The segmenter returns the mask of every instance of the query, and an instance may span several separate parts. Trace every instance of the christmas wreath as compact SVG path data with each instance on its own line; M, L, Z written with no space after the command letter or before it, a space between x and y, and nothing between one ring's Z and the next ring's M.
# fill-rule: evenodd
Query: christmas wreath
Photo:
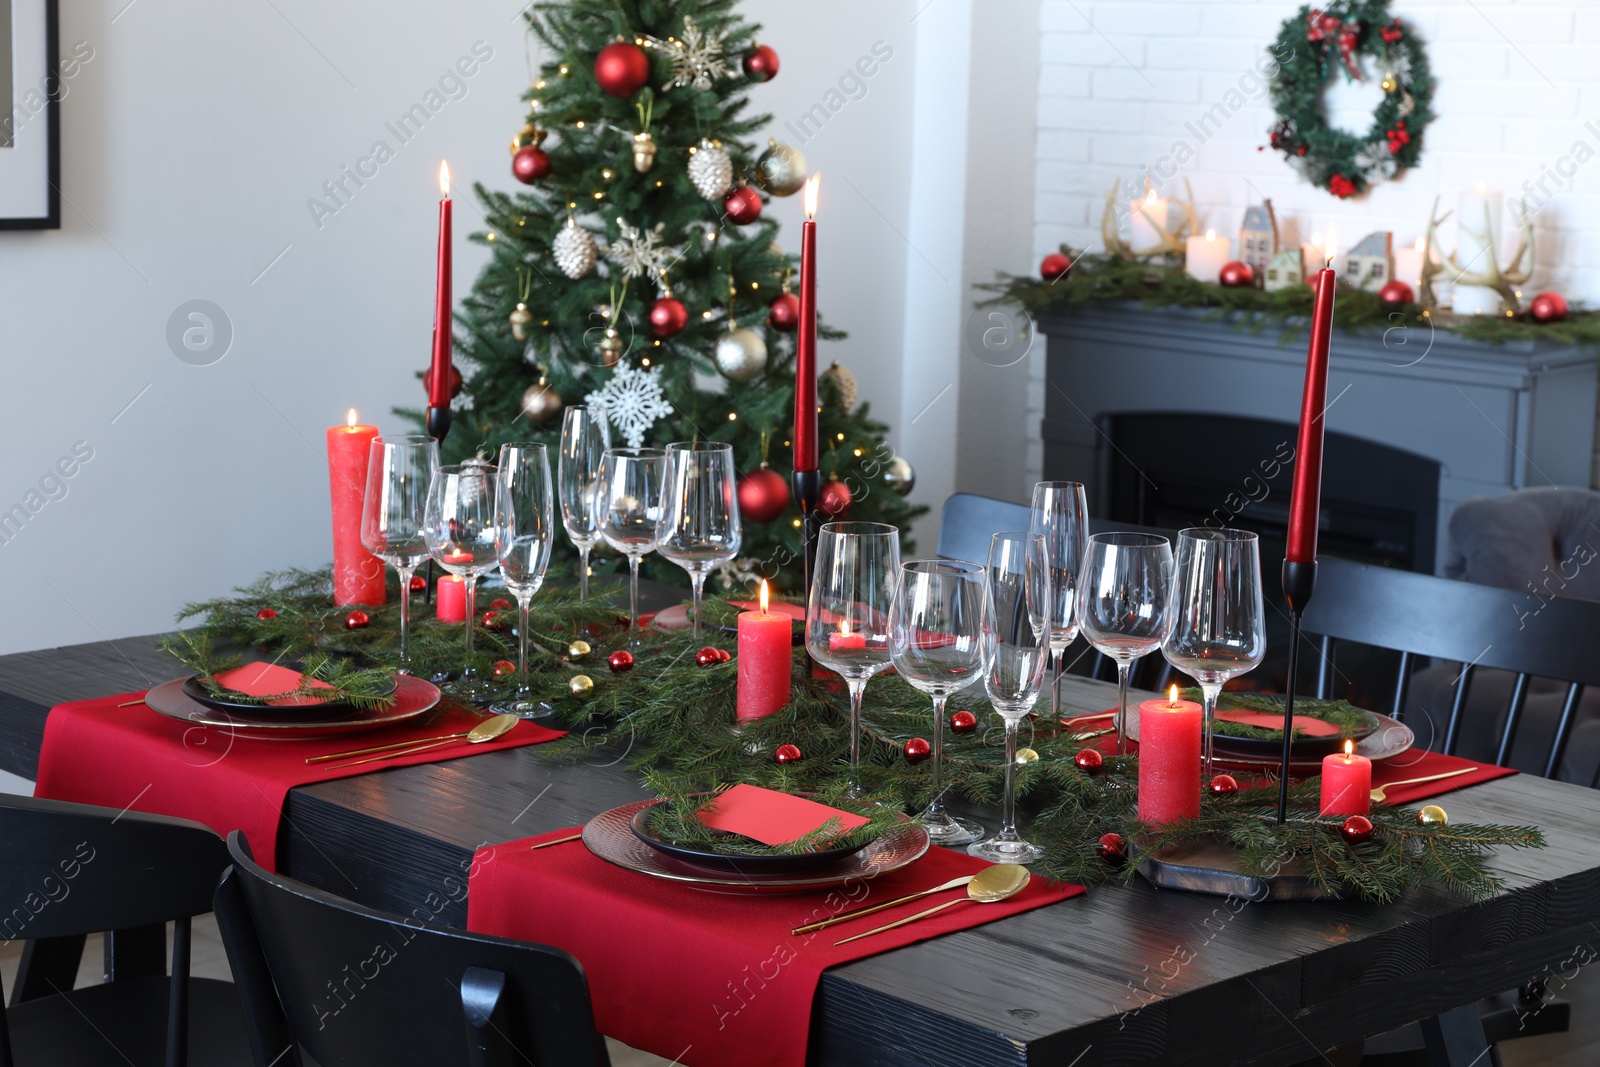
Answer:
M1388 0L1344 0L1324 8L1302 7L1281 29L1273 50L1280 63L1271 84L1271 98L1278 120L1269 132L1271 147L1279 152L1311 182L1342 199L1364 192L1375 181L1392 178L1419 161L1423 131L1434 116L1430 108L1432 82L1422 44L1400 20L1390 16ZM1331 64L1337 64L1349 81L1363 78L1361 57L1369 57L1381 74L1384 95L1374 113L1372 126L1363 137L1328 126L1321 96Z

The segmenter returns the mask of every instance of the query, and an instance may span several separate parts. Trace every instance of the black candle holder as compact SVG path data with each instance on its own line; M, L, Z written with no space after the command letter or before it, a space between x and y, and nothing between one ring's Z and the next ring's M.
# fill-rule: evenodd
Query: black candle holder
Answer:
M1277 819L1280 825L1286 822L1296 684L1301 622L1302 614L1314 591L1317 565L1315 560L1308 562L1296 562L1285 559L1282 570L1282 584L1290 612L1290 653L1288 663Z

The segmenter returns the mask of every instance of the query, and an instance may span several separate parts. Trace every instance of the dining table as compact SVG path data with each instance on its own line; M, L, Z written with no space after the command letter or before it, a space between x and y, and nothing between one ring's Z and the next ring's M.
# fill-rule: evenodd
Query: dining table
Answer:
M1328 1052L1418 1021L1434 1064L1478 1064L1485 1045L1475 1003L1561 966L1600 934L1600 792L1523 773L1456 790L1442 800L1464 820L1541 827L1549 847L1496 853L1490 861L1505 887L1476 903L1435 887L1410 888L1396 903L1260 901L1157 888L1138 876L1061 902L840 965L824 971L811 1015L808 1062L832 1067L1168 1064L1282 1064L1329 1061ZM533 745L356 775L290 789L284 810L279 856L281 873L373 908L466 926L464 886L475 848L581 824L602 811L648 797L623 743L562 761ZM0 656L0 769L34 778L46 716L53 704L147 688L181 673L152 635ZM75 972L82 941L30 945L14 998ZM108 933L108 975L163 968L160 931ZM1069 674L1063 681L1063 706L1078 714L1114 705L1115 685Z

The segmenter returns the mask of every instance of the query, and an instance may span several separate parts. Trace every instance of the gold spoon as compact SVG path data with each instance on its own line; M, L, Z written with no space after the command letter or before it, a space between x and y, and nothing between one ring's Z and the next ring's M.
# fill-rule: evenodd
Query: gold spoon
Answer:
M967 885L967 895L935 906L913 915L860 934L834 942L835 946L841 945L914 922L961 903L972 901L990 903L1006 900L1022 891L1029 883L1030 874L1026 868L1016 864L996 864L977 873Z
M845 912L794 928L790 934L797 936L823 929L847 921L894 907L926 896L953 889L966 887L976 875L965 875L951 880L937 886L910 894L881 904Z
M1477 770L1477 767L1468 767L1429 776L1388 783L1374 788L1370 791L1370 802L1375 803L1383 803L1386 799L1386 791L1392 788L1429 782L1447 778Z
M351 751L307 758L307 764L322 763L376 752L381 754L341 765L348 766L406 755L460 741L478 745L501 737L521 721L517 715L501 714L484 720L468 731Z

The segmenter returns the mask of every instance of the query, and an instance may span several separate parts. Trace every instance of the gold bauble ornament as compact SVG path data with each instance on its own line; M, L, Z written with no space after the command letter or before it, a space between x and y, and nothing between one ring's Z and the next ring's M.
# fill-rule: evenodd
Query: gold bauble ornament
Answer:
M607 327L601 340L596 346L596 350L606 368L614 368L620 360L626 347L617 330L613 327Z
M514 158L522 148L542 145L547 136L547 132L530 121L522 127L510 141L510 153Z
M838 396L843 413L847 414L853 410L859 397L859 387L855 374L835 361L822 374L822 379L831 383Z
M768 355L765 342L758 333L748 328L740 327L723 334L717 340L715 351L715 361L720 372L732 381L741 382L748 381L760 374L767 364Z
M542 423L560 413L564 405L563 399L548 383L546 378L541 376L538 382L524 392L521 402L522 412L533 424Z
M586 640L578 639L570 643L567 650L568 658L572 660L581 660L592 652L592 646Z
M658 147L649 131L643 131L633 136L633 152L635 169L639 173L649 172L653 166Z
M568 686L571 693L576 696L581 696L590 692L594 686L593 680L587 675L578 674L572 677L569 681Z
M756 164L756 178L761 187L774 196L784 197L792 195L802 189L808 176L806 160L800 152L791 146L769 139L769 146L758 158Z
M1425 826L1435 826L1442 827L1448 825L1449 818L1446 810L1437 805L1427 805L1418 810L1416 818L1419 824Z
M1039 759L1038 753L1030 747L1025 747L1017 750L1015 758L1018 765L1034 763Z
M533 320L533 316L527 307L526 303L519 301L514 309L510 314L509 319L513 335L516 340L523 341L527 340L527 328Z
M914 467L904 458L896 454L883 469L882 480L896 495L907 496L914 489L916 477Z

